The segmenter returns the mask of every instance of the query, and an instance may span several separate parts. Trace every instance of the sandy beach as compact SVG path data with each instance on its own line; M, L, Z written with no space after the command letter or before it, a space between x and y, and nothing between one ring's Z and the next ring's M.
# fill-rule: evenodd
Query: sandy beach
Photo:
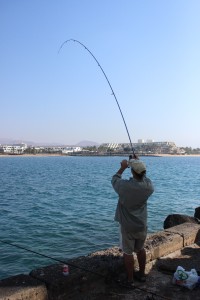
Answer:
M50 154L46 153L44 154L0 154L0 158L3 157L60 157L66 156L68 155L60 154ZM138 157L200 157L200 154L187 154L183 155L171 154L152 154L147 155L142 155ZM86 155L82 155L83 157ZM125 156L125 155L126 154L122 155ZM73 156L73 155L71 155L69 156ZM111 156L116 156L114 155L113 155ZM106 156L104 155L103 155L102 156ZM88 154L87 156L89 156ZM92 154L91 156L93 156ZM100 156L102 155L98 155ZM110 156L109 154L108 156ZM128 154L127 155L128 157Z
M50 154L46 153L48 154L0 154L0 157L48 157L46 156L50 157L65 156L61 154Z
M165 157L200 157L200 154L189 154L181 155L173 154L175 155L167 154L156 154L158 155L153 155L151 156Z

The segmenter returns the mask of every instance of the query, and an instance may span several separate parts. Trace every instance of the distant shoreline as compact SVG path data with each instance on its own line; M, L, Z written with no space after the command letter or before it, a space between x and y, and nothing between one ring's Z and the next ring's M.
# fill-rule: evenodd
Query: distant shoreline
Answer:
M118 156L127 156L127 158L129 154L111 155L72 155L54 154L50 154L47 153L43 154L0 154L0 158L3 157L66 157L64 156L73 157L71 156L76 157L74 156L81 157L104 157L113 156L111 157ZM171 154L154 154L150 155L142 155L138 157L200 157L200 154L187 154L183 155Z

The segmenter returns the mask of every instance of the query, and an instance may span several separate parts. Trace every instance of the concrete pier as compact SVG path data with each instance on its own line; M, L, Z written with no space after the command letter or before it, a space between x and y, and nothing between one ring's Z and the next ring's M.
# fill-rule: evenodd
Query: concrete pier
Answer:
M147 261L146 270L148 275L146 283L135 282L135 290L130 290L118 284L116 280L125 278L125 273L122 254L117 247L99 251L79 258L69 260L69 275L65 277L62 273L63 264L55 264L31 271L29 275L20 275L1 280L0 283L0 300L46 300L87 299L103 300L110 299L177 299L185 300L188 299L200 299L200 287L192 290L172 284L173 273L179 265L189 271L193 268L200 273L200 225L191 223L186 223L155 233L149 236L146 241L145 247L147 254Z

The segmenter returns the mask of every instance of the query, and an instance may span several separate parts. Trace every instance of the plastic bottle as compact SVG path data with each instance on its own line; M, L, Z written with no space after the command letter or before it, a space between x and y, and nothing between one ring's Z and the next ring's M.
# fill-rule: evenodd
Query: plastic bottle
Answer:
M64 276L68 276L69 274L69 269L68 265L63 265L63 274Z

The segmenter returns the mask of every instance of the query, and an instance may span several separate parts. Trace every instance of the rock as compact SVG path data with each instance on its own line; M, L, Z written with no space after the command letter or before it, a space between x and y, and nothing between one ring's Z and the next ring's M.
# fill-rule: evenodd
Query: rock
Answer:
M200 207L196 207L198 208L195 208L195 212L194 217L200 220Z
M168 215L166 219L165 218L163 228L165 229L179 225L186 222L193 223L194 223L198 224L198 220L194 217L189 216L185 215L177 214L171 214L173 215Z
M48 300L48 293L47 288L44 283L36 279L35 279L28 275L23 274L19 274L5 279L0 280L0 300L24 300L22 299L36 300L40 299L41 300Z

